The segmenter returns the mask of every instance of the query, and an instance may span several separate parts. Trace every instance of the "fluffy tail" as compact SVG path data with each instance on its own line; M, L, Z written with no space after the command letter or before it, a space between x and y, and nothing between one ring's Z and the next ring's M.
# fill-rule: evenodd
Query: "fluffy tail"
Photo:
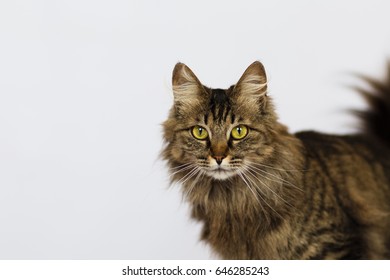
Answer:
M390 61L387 66L387 73L385 81L381 81L364 76L362 77L369 85L371 89L370 90L366 90L359 88L358 90L366 100L368 102L369 108L364 111L354 111L358 115L362 122L362 128L367 135L372 136L379 139L389 146L390 146Z

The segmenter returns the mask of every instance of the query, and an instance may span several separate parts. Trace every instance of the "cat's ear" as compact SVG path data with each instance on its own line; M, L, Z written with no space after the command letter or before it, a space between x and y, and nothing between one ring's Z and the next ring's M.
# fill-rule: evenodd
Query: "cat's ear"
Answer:
M172 79L172 85L174 97L174 102L176 106L189 106L197 104L200 100L204 94L204 89L202 85L198 79L189 67L182 63L177 63L173 70Z
M267 80L264 66L258 61L253 62L245 71L235 86L234 91L237 95L245 98L246 99L252 99L258 101L262 100L266 96L267 92Z

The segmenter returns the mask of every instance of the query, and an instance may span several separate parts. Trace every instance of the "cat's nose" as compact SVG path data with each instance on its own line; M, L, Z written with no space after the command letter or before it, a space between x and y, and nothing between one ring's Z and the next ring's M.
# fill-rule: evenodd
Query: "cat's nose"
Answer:
M213 156L213 157L216 161L218 165L221 165L222 162L225 157L226 156Z

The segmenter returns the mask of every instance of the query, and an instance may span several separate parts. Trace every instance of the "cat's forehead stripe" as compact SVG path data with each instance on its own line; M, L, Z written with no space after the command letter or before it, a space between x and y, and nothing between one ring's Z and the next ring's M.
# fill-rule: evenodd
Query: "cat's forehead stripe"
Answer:
M204 116L204 122L207 126L208 123L209 113L207 112Z
M235 114L231 113L230 115L231 119L232 120L230 120L232 124L234 123L236 116L235 118Z
M211 89L210 104L210 109L214 119L220 122L226 122L226 120L231 110L231 106L229 98L225 90L221 89Z

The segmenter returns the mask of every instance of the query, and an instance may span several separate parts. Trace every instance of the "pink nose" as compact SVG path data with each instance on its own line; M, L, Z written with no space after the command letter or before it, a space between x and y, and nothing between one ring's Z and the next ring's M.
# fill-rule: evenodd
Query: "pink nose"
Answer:
M220 165L225 157L226 156L213 156L213 157L216 161L218 165Z

